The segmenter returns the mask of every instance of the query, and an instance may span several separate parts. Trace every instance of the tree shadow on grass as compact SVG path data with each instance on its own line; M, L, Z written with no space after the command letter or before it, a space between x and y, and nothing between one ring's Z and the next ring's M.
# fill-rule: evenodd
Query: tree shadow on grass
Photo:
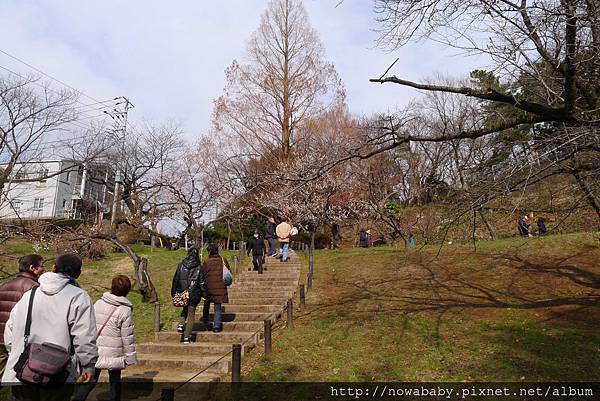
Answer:
M342 303L355 303L365 299L385 304L379 309L409 313L425 311L445 311L453 309L476 308L501 308L532 309L565 306L579 306L596 307L600 306L600 275L591 270L566 262L579 254L558 258L546 258L543 263L516 255L506 254L497 254L484 256L480 261L480 265L466 268L462 265L458 267L445 265L434 261L416 260L411 270L399 275L395 272L389 272L376 277L364 277L359 280L353 279L336 279L335 285L346 289L345 293L338 301Z
M495 344L498 351L487 355L479 363L482 374L504 377L510 380L518 380L533 381L537 380L552 381L596 381L600 379L600 354L598 350L600 342L600 337L594 334L594 338L589 338L589 333L573 330L550 331L534 324L512 324L496 327L489 340Z
M599 277L594 258L586 257L585 252L573 253L566 256L555 257L546 255L480 254L471 259L464 255L458 255L455 259L427 260L416 255L407 263L396 268L358 271L349 276L336 273L323 277L331 291L321 294L320 302L298 316L300 320L311 320L333 315L360 321L381 315L422 316L432 322L431 345L441 347L450 339L444 334L456 335L468 352L465 358L473 371L482 372L481 376L517 380L522 376L528 379L561 380L598 380L600 376L599 346L600 338L595 332L600 314L600 292L598 288ZM456 318L465 318L469 325L461 328ZM493 327L481 326L481 318L493 322ZM486 352L480 355L474 347L485 346ZM386 324L395 324L397 320L385 318ZM397 335L403 336L401 327L395 327Z

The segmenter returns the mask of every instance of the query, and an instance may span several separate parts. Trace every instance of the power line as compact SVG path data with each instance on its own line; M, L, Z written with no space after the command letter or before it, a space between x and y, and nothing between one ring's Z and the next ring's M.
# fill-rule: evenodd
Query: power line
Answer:
M88 104L85 104L78 100L74 101L81 105L73 107L74 111L80 108L89 108L89 110L78 111L79 117L77 120L64 122L64 124L68 124L83 130L88 130L90 127L83 124L81 121L85 119L92 120L96 118L108 116L115 122L122 123L122 118L123 112L113 107L128 102L124 102L122 97L115 97L115 98ZM34 80L27 82L38 86L45 90L50 91L58 95L61 95L61 93ZM12 74L21 78L21 79L28 80L28 78L4 66L0 65L0 69L3 69ZM94 111L98 111L102 114L92 115L88 114ZM93 109L91 108L96 105L103 105L103 107ZM104 110L111 107L114 108L111 110ZM112 105L108 104L114 102Z
M28 84L29 83L36 85L43 89L54 93L58 95L62 95L61 93L34 80L29 80ZM0 65L0 68L12 74L17 76L22 79L28 80L28 78L4 66ZM79 103L81 106L75 106L74 109L91 106L91 104L84 104L78 100L74 100L75 103ZM96 104L101 104L114 101L119 98L114 98L116 99L101 101L103 102L96 102ZM86 110L80 113L85 114L93 110ZM105 111L101 108L95 109L99 111ZM104 107L109 107L108 105Z
M29 67L43 75L75 91L96 102L100 102L100 101L88 95L84 92L73 87L43 71L30 64L19 58L9 53L4 50L0 49L0 52L13 59Z

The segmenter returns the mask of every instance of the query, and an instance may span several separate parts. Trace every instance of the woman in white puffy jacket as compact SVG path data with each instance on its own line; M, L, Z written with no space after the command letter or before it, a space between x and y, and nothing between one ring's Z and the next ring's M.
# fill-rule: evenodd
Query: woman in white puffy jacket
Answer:
M103 368L108 370L110 386L110 401L120 401L121 385L121 372L127 365L136 364L136 357L132 311L133 307L131 303L126 297L131 288L131 283L128 277L123 275L119 275L113 278L110 292L106 292L94 305L96 324L98 332L97 343L99 356L95 366L96 370L93 380L89 383L80 385L71 401L84 401L95 386Z

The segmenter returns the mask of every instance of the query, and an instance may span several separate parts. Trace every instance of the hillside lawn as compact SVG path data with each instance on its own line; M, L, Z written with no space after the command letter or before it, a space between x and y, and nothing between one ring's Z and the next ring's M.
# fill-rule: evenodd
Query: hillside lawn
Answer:
M600 242L596 232L524 239L517 238L477 242L476 253L472 244L417 247L407 256L403 249L390 247L315 251L314 290L308 295L306 311L296 312L293 331L282 327L275 332L272 357L246 361L246 381L600 381ZM549 299L551 304L569 301L575 305L537 307ZM587 306L591 296L595 296L595 306Z
M591 296L599 297L600 253L598 234L580 233L525 239L518 238L478 242L476 253L471 244L417 247L407 255L402 248L386 247L316 251L314 287L307 297L307 309L299 311L296 304L294 330L285 329L282 320L275 325L272 357L264 358L261 345L243 359L244 381L565 381L600 381L600 307L587 305ZM185 255L185 250L172 251L136 246L135 251L149 257L149 271L160 296L163 331L178 317L180 309L171 306L170 289L172 275L177 264ZM113 253L101 260L86 262L79 282L96 301L109 287L111 278L116 274L134 275L131 263L124 253ZM152 341L154 305L142 302L141 295L134 290L129 297L134 304L136 342ZM6 272L16 270L16 262L8 257L33 252L32 246L25 242L11 242L3 245L2 269ZM536 302L548 300L567 301L580 304L540 307ZM226 257L232 261L233 252L225 252Z
M148 256L148 268L151 279L158 293L161 306L161 325L165 331L171 322L178 319L181 308L173 307L170 292L173 275L178 264L186 255L185 248L174 251L158 248L151 250L149 246L135 245L131 248L141 256ZM78 282L90 295L94 301L100 298L104 292L109 291L112 277L118 274L126 274L133 282L134 276L132 261L122 252L115 252L100 260L84 261L82 272ZM135 336L137 342L152 341L154 337L154 304L143 302L141 294L134 288L128 296L134 306ZM30 243L22 241L13 241L2 245L3 255L0 260L3 272L16 273L18 267L15 258L35 251ZM45 265L46 271L50 271L55 255L42 251L39 253L46 258ZM221 251L222 256L226 257L233 270L233 251Z

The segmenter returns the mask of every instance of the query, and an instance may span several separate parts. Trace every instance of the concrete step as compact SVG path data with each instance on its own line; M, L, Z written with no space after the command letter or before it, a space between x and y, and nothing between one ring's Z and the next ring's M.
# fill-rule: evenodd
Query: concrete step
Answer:
M127 383L146 382L154 382L160 384L168 382L179 383L185 382L195 376L197 372L193 372L188 370L179 370L175 369L167 370L162 370L150 369L143 367L136 367L133 365L126 368L122 374L122 381ZM195 377L190 381L193 383L209 383L220 382L222 378L222 373L219 373L206 371ZM98 382L107 383L109 378L107 371L103 371ZM95 399L88 397L88 401ZM158 390L159 395L161 385ZM130 386L122 386L128 388Z
M152 369L156 369L160 371L167 370L176 369L194 371L199 371L205 369L209 372L226 373L230 373L231 363L231 355L221 357L217 355L207 356L178 355L160 354L144 354L138 353L137 357L138 361L137 365L139 368Z
M234 313L228 312L222 313L221 319L223 323L232 322L242 322L263 321L273 317L273 313L274 314L278 312L264 312L260 311L252 312L238 312ZM200 322L202 321L202 314L198 312L195 316L195 321ZM213 321L214 317L214 313L209 313L209 321Z
M227 304L223 304L222 309L223 313L230 313L234 314L239 313L263 313L265 314L279 312L281 311L281 307L277 305L255 305ZM211 304L211 311L214 310Z
M254 305L232 304L222 304L222 312L231 314L242 313L272 313L281 311L282 306L278 305L268 305L270 304L262 305ZM198 317L199 315L201 319L202 309L202 305L201 303L196 311ZM209 311L212 313L214 312L214 304L211 304Z
M254 274L250 272L245 272L241 274L237 273L239 274L234 278L238 279L261 278L259 279L270 278L288 279L292 280L298 277L301 273L289 272L273 273L271 274L266 272L262 274L257 274L259 273Z
M291 290L281 290L274 288L276 289L265 289L261 290L247 289L238 289L227 292L230 298L254 298L258 297L281 298L289 298L293 297L295 291Z
M138 344L136 347L137 352L145 354L158 354L156 353L171 355L195 356L208 355L216 355L221 356L232 350L231 344L225 343L211 343L199 342L187 344L173 343L158 343L148 343ZM255 346L247 343L242 346L242 355Z
M266 278L264 279L246 279L234 280L235 286L229 287L232 289L243 287L250 287L259 286L266 287L274 289L280 288L287 289L286 287L296 287L300 280L300 279L289 279L275 280Z
M284 306L287 304L287 300L291 297L239 297L241 298L236 297L236 298L229 298L229 304L236 304L234 305L241 304L251 305L258 304L262 305L264 304Z
M279 283L274 285L273 282L265 282L258 280L246 280L244 281L239 281L235 283L228 288L228 292L229 291L240 289L261 290L273 290L273 289L285 291L295 291L298 287L295 280Z
M243 344L247 344L254 347L262 336L262 333L246 332L227 332L215 333L206 331L208 332L194 332L192 335L192 340L197 343L210 343ZM175 332L159 332L155 334L155 342L162 342L179 343L182 337L181 333Z
M300 278L280 278L270 277L263 275L258 275L256 276L245 276L239 277L234 279L234 284L231 285L237 285L241 283L261 284L267 284L273 286L285 286L294 285Z
M264 319L259 321L228 322L222 322L223 332L241 331L244 332L253 332L260 329L264 327ZM196 321L193 327L193 331L212 331L212 323L209 322L208 326L206 326L201 322ZM177 330L178 322L172 322L171 328L174 332Z

